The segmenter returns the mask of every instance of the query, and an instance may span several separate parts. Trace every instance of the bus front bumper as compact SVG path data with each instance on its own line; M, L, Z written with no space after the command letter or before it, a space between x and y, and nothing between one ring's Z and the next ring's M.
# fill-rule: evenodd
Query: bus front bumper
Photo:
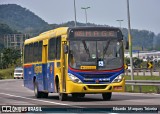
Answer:
M87 93L85 94L89 93L87 94L92 93L98 93L113 92L124 92L125 90L125 80L124 78L121 82L117 83L101 84L81 84L75 83L71 81L67 81L66 93L68 94L73 93Z

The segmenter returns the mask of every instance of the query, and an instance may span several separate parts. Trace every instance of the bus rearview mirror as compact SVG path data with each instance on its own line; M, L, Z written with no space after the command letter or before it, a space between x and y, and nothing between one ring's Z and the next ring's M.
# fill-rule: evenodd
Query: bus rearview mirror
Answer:
M129 47L129 42L127 40L126 43L125 49L127 49L128 51Z

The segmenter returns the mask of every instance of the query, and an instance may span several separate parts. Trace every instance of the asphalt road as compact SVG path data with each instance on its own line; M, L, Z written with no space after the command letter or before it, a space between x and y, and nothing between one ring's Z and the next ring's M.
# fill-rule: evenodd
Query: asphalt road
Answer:
M33 91L28 89L23 86L23 80L21 79L16 79L12 80L0 80L0 106L7 105L21 105L19 106L28 105L34 105L39 106L44 105L59 108L85 108L89 107L94 108L100 108L113 107L117 106L120 107L124 106L126 107L130 106L137 107L137 106L144 107L146 106L151 107L158 107L160 111L160 94L152 94L134 93L114 93L113 92L111 101L103 101L102 98L101 94L88 94L83 98L73 99L69 94L68 100L66 101L59 101L58 98L58 94L56 93L49 94L49 97L47 98L42 98L38 99L34 97L34 93Z

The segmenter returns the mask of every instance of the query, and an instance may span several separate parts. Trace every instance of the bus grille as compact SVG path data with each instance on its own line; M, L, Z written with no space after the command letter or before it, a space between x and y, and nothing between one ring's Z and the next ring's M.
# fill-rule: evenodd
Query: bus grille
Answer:
M88 85L87 87L90 89L104 89L108 86L106 85Z
M85 78L107 78L113 75L111 74L80 74Z

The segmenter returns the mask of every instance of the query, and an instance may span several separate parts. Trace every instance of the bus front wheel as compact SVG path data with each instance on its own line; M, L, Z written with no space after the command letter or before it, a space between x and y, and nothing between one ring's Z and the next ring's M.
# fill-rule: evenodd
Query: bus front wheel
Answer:
M107 101L111 100L112 94L112 92L108 92L106 93L102 93L103 100Z
M65 93L61 93L60 90L60 86L58 82L58 86L57 84L58 88L59 100L63 101L67 100L67 94Z
M84 95L86 94L82 93L78 95L80 96L78 97L84 98L86 96Z
M72 93L72 97L75 98L81 97L81 98L85 97L85 94L83 93Z

